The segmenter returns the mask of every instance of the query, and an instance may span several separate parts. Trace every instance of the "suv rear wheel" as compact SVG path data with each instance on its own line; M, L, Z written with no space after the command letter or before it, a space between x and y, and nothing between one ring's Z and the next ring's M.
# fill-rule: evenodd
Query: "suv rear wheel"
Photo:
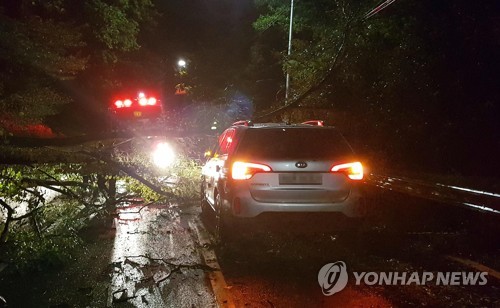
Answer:
M234 216L233 218L230 212L224 209L222 203L222 199L218 193L215 198L215 212L216 216L215 227L215 238L217 243L222 243L228 240L229 236L232 235L234 228Z

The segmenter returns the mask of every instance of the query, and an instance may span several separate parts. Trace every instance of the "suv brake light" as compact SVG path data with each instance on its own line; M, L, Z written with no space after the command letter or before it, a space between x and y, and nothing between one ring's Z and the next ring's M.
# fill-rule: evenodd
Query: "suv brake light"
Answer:
M324 126L324 121L320 120L309 120L311 121L302 122L301 124L311 125L316 126Z
M331 169L332 172L341 172L346 174L350 179L355 180L362 180L364 175L363 172L363 167L361 163L359 162L351 162L353 163L349 163L337 165L333 166Z
M253 122L250 120L241 120L243 121L238 121L233 123L232 126L236 126L240 125L245 126L253 126Z
M266 165L253 163L249 163L237 161L233 163L232 168L231 174L233 179L236 180L244 180L249 179L255 174L261 172L269 172L273 170L270 167Z

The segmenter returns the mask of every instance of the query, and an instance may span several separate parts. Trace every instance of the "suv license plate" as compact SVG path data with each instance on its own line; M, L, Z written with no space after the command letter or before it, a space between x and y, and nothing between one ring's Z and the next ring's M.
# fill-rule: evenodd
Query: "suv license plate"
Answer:
M322 183L322 174L306 173L302 174L298 173L285 173L279 175L279 184L282 185L321 185Z
M141 117L142 116L142 112L140 111L134 111L134 116L137 117Z

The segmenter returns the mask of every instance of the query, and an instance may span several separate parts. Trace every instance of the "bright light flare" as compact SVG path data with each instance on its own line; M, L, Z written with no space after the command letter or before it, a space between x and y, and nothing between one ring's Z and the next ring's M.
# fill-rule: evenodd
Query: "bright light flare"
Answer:
M132 105L132 101L130 99L126 99L125 101L124 99L123 105L126 107L130 107Z
M116 102L115 100L115 105L117 108L121 108L124 107L124 104L122 100L117 100Z
M172 148L169 144L165 143L161 143L157 144L155 149L152 154L153 162L157 167L162 168L166 168L172 165L175 159L175 154Z
M364 176L363 171L363 167L361 163L359 162L351 162L353 163L349 163L337 165L332 167L331 170L333 172L342 172L346 174L350 179L355 180L362 180Z
M142 97L140 98L139 99L139 103L141 106L145 106L149 103L148 102L147 98L143 97Z
M148 105L156 105L157 101L157 99L153 97L150 97L148 100Z

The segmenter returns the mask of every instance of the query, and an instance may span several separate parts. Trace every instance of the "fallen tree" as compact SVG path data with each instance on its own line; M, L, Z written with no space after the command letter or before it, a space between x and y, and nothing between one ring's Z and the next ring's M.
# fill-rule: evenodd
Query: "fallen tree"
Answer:
M79 243L77 231L87 225L91 218L98 217L106 218L114 215L116 207L122 204L143 200L146 204L177 202L198 198L199 165L181 153L173 167L163 170L155 168L141 146L131 146L133 139L110 139L68 146L43 146L23 147L3 146L10 154L18 155L15 164L10 164L5 159L0 166L0 258L19 268L31 268L40 262L52 264L60 262L72 248Z

